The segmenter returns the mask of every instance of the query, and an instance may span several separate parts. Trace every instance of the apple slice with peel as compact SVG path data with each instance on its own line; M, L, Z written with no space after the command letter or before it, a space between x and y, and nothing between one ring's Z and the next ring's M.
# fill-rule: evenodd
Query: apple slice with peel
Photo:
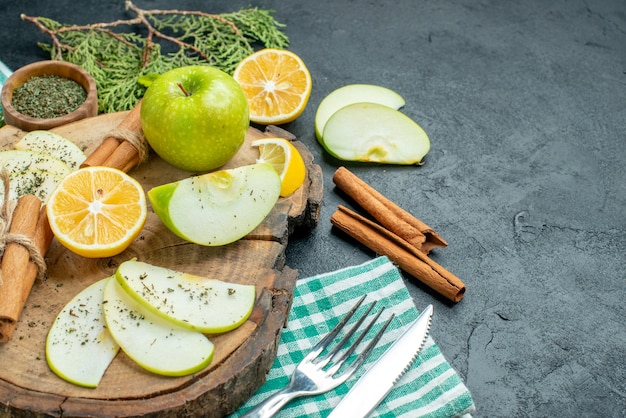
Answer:
M104 287L108 279L102 279L87 287L68 302L58 315L48 333L46 341L46 356L47 362L52 371L60 377L74 384L86 387L97 387L109 365L118 352L119 346L106 328L102 307Z
M327 122L323 134L323 145L327 152L341 160L393 164L419 164L430 149L430 141L428 136L418 124L404 114L399 111L383 105L363 102L346 106L334 113Z
M110 333L126 354L140 366L153 373L169 376L181 376L190 374L205 368L212 361L214 350L214 344L202 333L178 326L174 323L163 318L141 304L127 293L122 287L116 278L111 278L106 283L103 296L104 300L103 307L105 320Z
M176 271L131 259L120 264L116 272L117 280L127 293L153 313L184 327L205 333L222 333L236 328L245 322L252 312L257 291L253 285L235 284Z
M4 168L11 174L15 173L18 174L27 170L41 170L53 173L58 176L64 177L71 172L69 166L59 159L47 153L28 150L7 150L5 151L0 151L0 166Z
M404 98L394 91L388 88L376 85L366 84L350 84L339 88L333 91L324 98L320 103L317 109L315 117L315 131L318 141L323 144L323 134L324 128L329 118L338 110L348 105L361 102L368 102L381 104L397 110L404 106L405 102Z
M7 170L9 176L11 187L10 192L12 198L17 198L25 194L32 194L38 196L45 204L50 193L60 181L64 177L69 174L71 170L68 165L61 160L47 153L29 150L8 150L4 151L0 151L0 167ZM4 197L4 189L0 186L0 196Z
M63 178L49 171L41 170L25 170L20 172L13 171L9 173L10 186L9 191L11 199L18 198L25 194L32 194L40 198L43 203L47 203L49 196ZM0 201L4 199L4 188L0 187Z
M155 187L148 191L148 197L155 212L164 224L176 235L188 241L204 246L220 246L236 241L254 230L267 216L278 200L281 188L280 176L270 163L262 163L213 172L188 178L175 182Z
M59 159L69 166L70 170L75 170L79 168L82 163L86 160L86 155L76 144L62 136L49 131L38 130L27 133L13 146L17 150L27 150L36 151L49 154Z

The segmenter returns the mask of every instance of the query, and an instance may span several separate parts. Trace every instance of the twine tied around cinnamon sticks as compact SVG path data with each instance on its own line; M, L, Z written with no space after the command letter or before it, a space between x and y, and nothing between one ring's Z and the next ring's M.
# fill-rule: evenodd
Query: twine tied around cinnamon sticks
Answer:
M4 169L1 175L5 193L1 210L2 220L2 257L0 263L0 270L2 277L0 284L0 343L4 343L9 340L16 326L17 322L36 279L45 277L47 270L44 258L54 236L51 230L47 215L46 208L40 198L32 194L25 194L19 197L16 203L9 198L10 186L8 173Z
M4 193L0 211L0 259L4 256L5 250L10 243L18 244L25 248L28 252L31 260L37 268L37 279L44 279L47 269L45 260L39 249L30 237L24 234L16 233L11 233L11 226L15 209L17 205L17 201L10 199L10 175L6 169L2 169L0 176L2 182ZM2 271L0 268L0 285L3 285L2 275Z
M54 237L47 216L46 208L41 199L32 194L21 195L16 203L8 198L9 192L8 174L2 174L5 191L4 200L0 209L0 255L2 256L0 264L0 344L9 341L14 330L36 279L45 277L47 270L44 258ZM110 132L97 149L92 152L81 166L108 166L127 172L145 159L148 153L148 146L141 129L140 110L141 100L138 105L132 109L116 129Z
M127 115L122 121L117 128L110 132L98 147L87 158L80 167L95 166L105 166L119 169L125 172L127 172L147 158L149 148L142 131L141 126L140 112L141 108L141 100Z
M465 285L459 278L431 259L428 255L432 248L447 246L447 242L430 227L386 198L382 194L344 167L339 167L333 176L333 180L337 187L345 193L378 222L369 219L341 205L331 217L331 223L337 228L378 254L385 255L404 271L449 300L456 303L462 299L466 289Z

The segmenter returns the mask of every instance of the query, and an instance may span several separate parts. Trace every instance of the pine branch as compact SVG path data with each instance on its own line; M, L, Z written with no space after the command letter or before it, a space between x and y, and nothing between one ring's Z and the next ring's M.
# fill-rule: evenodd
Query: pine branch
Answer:
M283 26L272 17L273 11L247 8L232 13L212 14L199 11L169 10L143 10L127 0L125 5L126 9L134 14L133 18L82 25L63 24L48 18L20 15L23 20L33 24L50 38L50 44L39 43L40 47L50 53L51 59L68 61L81 66L93 76L98 89L99 111L105 113L132 109L143 95L146 87L139 82L143 77L159 74L176 67L199 64L209 64L231 74L239 62L254 51L255 45L270 48L286 48L290 41L281 30ZM142 36L132 29L141 26L146 34Z

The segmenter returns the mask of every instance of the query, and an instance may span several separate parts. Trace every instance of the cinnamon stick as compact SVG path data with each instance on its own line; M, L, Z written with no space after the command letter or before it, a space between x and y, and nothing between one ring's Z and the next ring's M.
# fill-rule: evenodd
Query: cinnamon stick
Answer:
M47 214L46 206L42 204L37 221L37 224L34 237L31 240L41 256L45 256L54 237L54 235L50 227ZM31 262L28 265L29 270L28 271L26 277L36 277L40 273L38 267L35 263Z
M104 161L112 154L119 145L120 141L116 138L110 136L105 138L102 142L86 159L81 165L81 168L91 166L99 166L103 165Z
M466 288L463 282L453 274L440 265L395 233L343 206L339 205L337 210L331 217L332 224L378 254L384 255L406 272L449 300L457 303L463 298Z
M118 146L108 158L104 162L102 165L119 169L127 172L138 164L140 160L139 154L135 146L134 146L125 140L120 142Z
M95 166L106 166L116 168L127 172L141 162L142 156L140 150L143 140L140 115L141 107L141 100L126 116L120 123L117 129L110 133L102 142L87 158L80 167Z
M34 263L31 252L25 245L17 242L7 242L0 266L2 273L2 282L0 286L0 343L9 341L35 280L40 272L40 268ZM41 257L45 254L52 240L53 235L48 222L45 209L40 199L33 195L24 195L18 199L17 205L14 210L9 232L10 236L21 236L32 244Z
M394 203L346 168L340 166L334 174L333 180L337 187L345 193L382 225L402 238L419 250L427 254L435 247L444 247L449 244L430 227L420 220Z

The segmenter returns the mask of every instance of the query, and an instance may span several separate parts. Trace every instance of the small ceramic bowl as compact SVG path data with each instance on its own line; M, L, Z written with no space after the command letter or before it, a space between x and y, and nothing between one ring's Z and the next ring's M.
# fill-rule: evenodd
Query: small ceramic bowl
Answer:
M98 112L97 92L95 82L91 75L79 66L65 61L48 60L33 63L25 66L14 72L6 81L2 88L1 97L2 108L4 115L5 123L26 131L45 130L89 117L97 116ZM13 93L16 89L32 77L42 76L49 75L59 76L71 79L79 83L86 91L87 97L84 103L71 113L55 118L45 119L33 117L19 113L12 105Z

